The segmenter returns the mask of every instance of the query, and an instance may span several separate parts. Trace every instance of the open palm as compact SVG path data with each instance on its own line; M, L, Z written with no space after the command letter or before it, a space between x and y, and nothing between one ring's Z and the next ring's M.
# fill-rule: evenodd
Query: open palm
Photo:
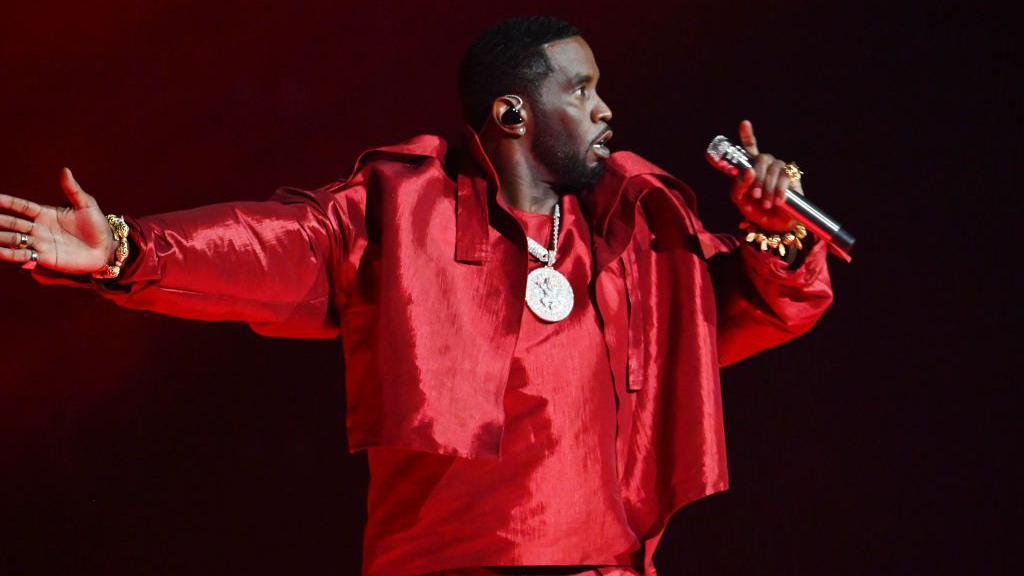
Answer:
M116 244L106 219L95 200L80 187L66 167L61 173L61 186L72 205L68 207L46 206L21 198L0 194L0 208L16 215L0 215L0 260L18 263L31 263L35 252L40 266L71 274L85 274L98 270L111 261Z

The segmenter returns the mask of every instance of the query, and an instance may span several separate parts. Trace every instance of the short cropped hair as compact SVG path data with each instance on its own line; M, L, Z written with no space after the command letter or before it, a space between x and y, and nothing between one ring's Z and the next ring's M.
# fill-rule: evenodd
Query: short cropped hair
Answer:
M569 23L553 17L541 16L512 18L501 22L484 31L466 52L459 67L458 88L465 121L476 130L482 129L489 115L493 101L504 94L525 94L535 98L539 95L541 82L554 70L542 47L548 43L580 35L580 31Z

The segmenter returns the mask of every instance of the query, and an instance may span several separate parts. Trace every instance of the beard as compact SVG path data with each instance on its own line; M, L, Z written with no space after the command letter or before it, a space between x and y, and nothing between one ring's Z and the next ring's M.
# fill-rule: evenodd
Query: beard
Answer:
M590 148L589 143L584 150L579 150L579 145L571 140L564 132L554 128L555 124L544 119L542 113L538 110L534 148L538 159L556 178L555 187L564 189L568 192L580 192L591 188L596 185L604 170L604 162L599 161L594 165L588 164L587 153Z

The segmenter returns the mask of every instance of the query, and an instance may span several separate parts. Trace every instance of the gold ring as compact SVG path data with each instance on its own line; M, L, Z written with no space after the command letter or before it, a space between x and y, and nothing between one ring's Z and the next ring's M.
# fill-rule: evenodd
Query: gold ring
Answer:
M795 162L791 162L784 165L783 171L790 180L794 182L800 181L802 176L804 173L798 166Z
M17 246L19 249L23 249L27 247L29 243L29 236L25 233L20 234L19 242Z

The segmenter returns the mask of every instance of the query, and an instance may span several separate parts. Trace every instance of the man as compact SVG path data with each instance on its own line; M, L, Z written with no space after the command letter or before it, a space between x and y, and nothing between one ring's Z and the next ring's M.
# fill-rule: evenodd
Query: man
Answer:
M345 354L349 444L352 450L367 449L371 473L363 571L367 574L654 574L652 554L670 515L683 504L727 487L717 368L809 330L832 300L822 243L786 234L797 226L781 207L797 173L769 154L759 154L750 122L741 123L740 138L757 162L733 187L732 199L747 218L772 238L773 252L705 232L695 214L691 190L634 153L609 153L611 109L597 94L599 71L590 48L574 27L550 17L506 20L484 33L466 54L460 72L460 94L468 126L464 150L429 135L362 154L350 178L310 192L285 188L268 202L237 202L142 218L107 217L65 168L61 181L72 207L59 209L0 194L0 206L14 214L0 217L0 259L26 264L40 281L89 285L121 305L197 319L245 321L263 335L316 338L341 336ZM717 254L732 261L736 273L713 287L705 262Z

